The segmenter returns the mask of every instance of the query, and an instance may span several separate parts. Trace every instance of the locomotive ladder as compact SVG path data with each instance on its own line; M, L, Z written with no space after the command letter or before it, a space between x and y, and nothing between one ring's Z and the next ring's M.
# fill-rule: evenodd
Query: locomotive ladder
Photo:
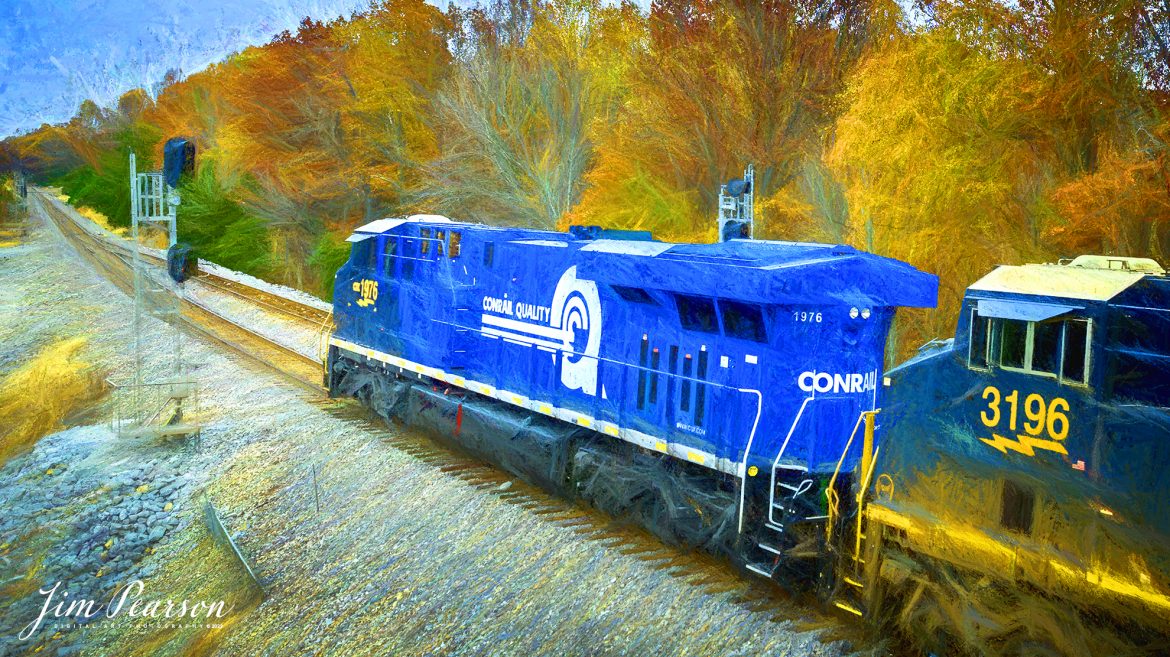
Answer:
M863 589L863 570L864 566L863 549L865 537L864 512L866 494L874 471L874 465L879 449L874 447L874 437L876 416L880 409L862 411L852 434L843 451L826 491L829 518L826 527L826 545L832 551L834 527L840 517L839 497L835 485L841 468L862 421L865 425L860 468L860 479L856 499L856 522L853 533L852 547L848 563L842 565L841 581L846 585L847 596L835 591L833 603L836 607L857 616L864 616Z
M778 484L787 489L793 491L793 497L807 491L806 487L800 486L795 487L779 481L779 470L793 470L807 473L807 467L794 464L786 464L781 461L789 443L802 419L807 408L816 398L815 393L803 401L772 464L769 483L768 508L764 528L770 538L780 538L785 531L784 525L786 514L789 509L777 499L776 491ZM780 566L780 561L785 555L783 550L764 539L758 539L755 546L769 555L770 563L746 563L747 569L763 577L771 579ZM743 520L741 511L740 531L743 531ZM748 461L746 452L744 462Z

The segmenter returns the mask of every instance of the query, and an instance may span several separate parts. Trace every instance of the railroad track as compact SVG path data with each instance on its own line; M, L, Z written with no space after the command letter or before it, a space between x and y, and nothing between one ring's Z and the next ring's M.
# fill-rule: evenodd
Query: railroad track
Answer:
M247 358L254 363L279 374L289 380L316 393L323 393L323 366L322 362L245 326L207 306L188 298L183 298L181 308L183 323L186 328ZM61 232L96 269L129 296L134 294L132 258L127 247L101 238L82 227L52 202L46 202L42 194L41 207Z
M795 623L804 628L826 630L825 640L844 639L857 643L862 636L858 627L843 625L838 619L794 598L768 582L743 577L726 562L708 554L667 545L644 528L616 520L602 512L582 506L524 482L494 465L477 459L444 442L415 431L387 432L384 422L370 410L350 400L339 400L317 397L318 405L331 415L383 437L383 442L436 469L504 502L522 508L578 535L583 541L592 542L634 558L713 595L728 595L731 602L754 614L763 614L776 623ZM323 392L320 363L189 300L184 300L185 326L318 393ZM100 238L83 228L53 202L42 198L42 206L53 221L104 275L121 288L133 295L133 278L128 249ZM278 297L279 303L267 298L275 296L214 275L212 286L271 310L288 301L287 314L307 323L329 321L318 309ZM300 312L307 307L316 313Z
M332 318L332 312L225 277L203 269L193 280L200 284L249 302L270 311L276 312L316 327L327 326ZM101 243L106 250L115 251L130 258L132 249L128 243L106 237L77 224L59 205L63 205L61 201L40 191L42 206L66 221L88 240ZM141 257L165 269L167 264L165 258L149 252L142 252Z

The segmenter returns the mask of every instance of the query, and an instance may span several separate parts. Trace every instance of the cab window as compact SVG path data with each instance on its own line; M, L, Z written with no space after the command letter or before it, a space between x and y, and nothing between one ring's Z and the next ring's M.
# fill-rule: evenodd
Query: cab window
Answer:
M456 231L452 231L449 236L448 251L448 255L452 260L460 255L461 247L461 233Z
M1082 318L1058 319L1039 322L997 318L988 320L972 310L968 364L972 369L989 369L989 359L1001 368L1055 378L1065 383L1084 385L1088 384L1091 331L1090 321Z
M979 315L977 308L972 307L970 317L970 328L968 348L968 366L973 369L988 369L988 356L990 319Z
M377 272L378 258L378 254L376 244L374 239L368 239L363 242L366 244L366 254L364 260L364 266L372 273Z
M726 334L732 337L763 343L767 341L766 331L761 307L757 305L725 300L720 300L719 305Z
M687 330L719 334L719 329L714 300L709 298L677 294L675 295L681 326Z
M356 268L373 270L376 264L374 242L376 241L372 238L367 238L353 243L351 248L350 261Z
M394 264L398 246L398 238L394 236L388 236L385 240L382 246L382 270L385 276L393 276L395 271Z
M1030 323L1026 321L998 319L1000 339L999 361L1002 367L1026 370L1030 369L1027 352L1028 348L1028 330Z
M1064 341L1063 360L1061 368L1062 379L1072 382L1081 383L1087 383L1089 343L1090 336L1088 320L1065 320L1064 325Z

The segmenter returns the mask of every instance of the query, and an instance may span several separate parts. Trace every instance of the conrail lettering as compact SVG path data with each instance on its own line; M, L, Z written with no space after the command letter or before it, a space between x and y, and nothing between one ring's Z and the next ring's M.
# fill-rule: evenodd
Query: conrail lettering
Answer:
M550 322L551 314L551 307L522 302L515 302L510 299L484 296L482 306L483 310L489 312L501 315L511 316L521 320L545 323Z
M876 390L878 372L876 370L866 373L840 373L834 374L823 372L805 371L798 378L798 385L801 390L806 392L829 393L855 393L870 392Z

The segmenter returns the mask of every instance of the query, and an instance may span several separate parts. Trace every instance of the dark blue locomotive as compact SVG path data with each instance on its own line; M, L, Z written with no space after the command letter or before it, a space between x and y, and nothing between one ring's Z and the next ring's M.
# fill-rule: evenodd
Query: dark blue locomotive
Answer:
M782 546L794 544L789 525L807 527L800 540L820 535L827 516L824 489L835 472L845 481L857 462L861 441L853 441L863 413L880 407L886 338L896 306L934 306L938 279L902 263L843 246L739 240L707 245L659 243L646 234L575 227L567 233L488 227L425 215L370 223L354 232L351 258L337 273L334 297L336 329L330 342L328 383L332 394L356 395L384 414L423 424L538 484L571 491L620 512L650 492L669 501L674 486L690 484L691 496L708 500L692 519L703 531L682 533L689 541L761 544L774 565ZM776 566L752 566L766 575Z
M892 385L882 417L885 428L861 529L855 557L868 604L895 611L902 624L929 638L935 651L949 652L960 647L988 654L1027 654L1041 646L1065 655L1165 654L1170 615L1170 435L1170 280L1152 260L1083 256L1066 264L1002 266L968 288L954 340L926 347L920 355L889 373Z

